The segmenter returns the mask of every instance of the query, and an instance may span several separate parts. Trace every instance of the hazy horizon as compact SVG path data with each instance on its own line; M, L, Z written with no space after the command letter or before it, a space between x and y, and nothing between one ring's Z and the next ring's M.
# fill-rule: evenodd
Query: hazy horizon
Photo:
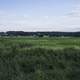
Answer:
M0 0L0 32L3 31L3 32L8 31L64 31L69 32L80 31L80 0Z

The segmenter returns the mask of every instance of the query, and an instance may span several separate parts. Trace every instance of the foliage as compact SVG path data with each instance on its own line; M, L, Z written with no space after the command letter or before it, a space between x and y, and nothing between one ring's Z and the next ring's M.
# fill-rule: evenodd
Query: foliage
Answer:
M79 80L80 78L80 49L78 48L71 48L73 47L69 48L67 47L65 48L55 49L42 48L38 46L39 47L34 47L35 44L31 44L30 42L30 46L26 41L24 37L24 39L17 38L13 39L9 38L7 39L3 38L3 40L1 37L0 42L1 46L0 47L0 80ZM65 42L64 43L65 45Z

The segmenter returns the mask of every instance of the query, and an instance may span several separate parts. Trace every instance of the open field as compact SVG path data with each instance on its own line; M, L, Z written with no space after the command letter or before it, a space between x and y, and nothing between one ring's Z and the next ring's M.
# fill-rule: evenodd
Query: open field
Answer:
M71 47L80 48L80 38L78 37L79 38L73 37L49 37L51 38L47 37L43 38L31 37L11 37L13 38L7 37L9 38L0 38L0 45L4 46L5 44L5 47L13 45L14 46L23 46L23 48L30 48L35 47L46 48L50 49L48 48L55 49L64 48Z
M79 38L71 37L73 38L67 37L47 37L43 38L33 37L4 37L0 38L0 80L80 80L80 38Z

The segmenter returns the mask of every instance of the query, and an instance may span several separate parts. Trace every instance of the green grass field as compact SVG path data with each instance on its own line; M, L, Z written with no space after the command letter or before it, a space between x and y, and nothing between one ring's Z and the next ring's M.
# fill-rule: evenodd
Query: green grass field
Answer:
M80 38L70 37L50 37L52 38L47 37L43 38L31 37L1 37L0 40L0 80L80 80Z
M38 47L42 48L46 48L50 49L48 48L55 49L64 48L71 47L80 48L80 38L72 37L73 38L68 37L64 38L66 37L60 38L62 37L56 37L48 38L50 37L46 38L42 38L30 37L17 37L19 38L14 37L12 38L0 38L0 45L5 46L3 45L8 46L14 45L17 46L24 46L25 48Z

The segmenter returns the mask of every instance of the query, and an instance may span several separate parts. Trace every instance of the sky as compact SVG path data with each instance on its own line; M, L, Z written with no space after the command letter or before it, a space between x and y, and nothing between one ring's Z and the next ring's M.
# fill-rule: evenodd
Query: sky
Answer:
M80 0L0 0L0 31L5 31L3 32L8 31L68 31L66 32L73 31L80 31Z

